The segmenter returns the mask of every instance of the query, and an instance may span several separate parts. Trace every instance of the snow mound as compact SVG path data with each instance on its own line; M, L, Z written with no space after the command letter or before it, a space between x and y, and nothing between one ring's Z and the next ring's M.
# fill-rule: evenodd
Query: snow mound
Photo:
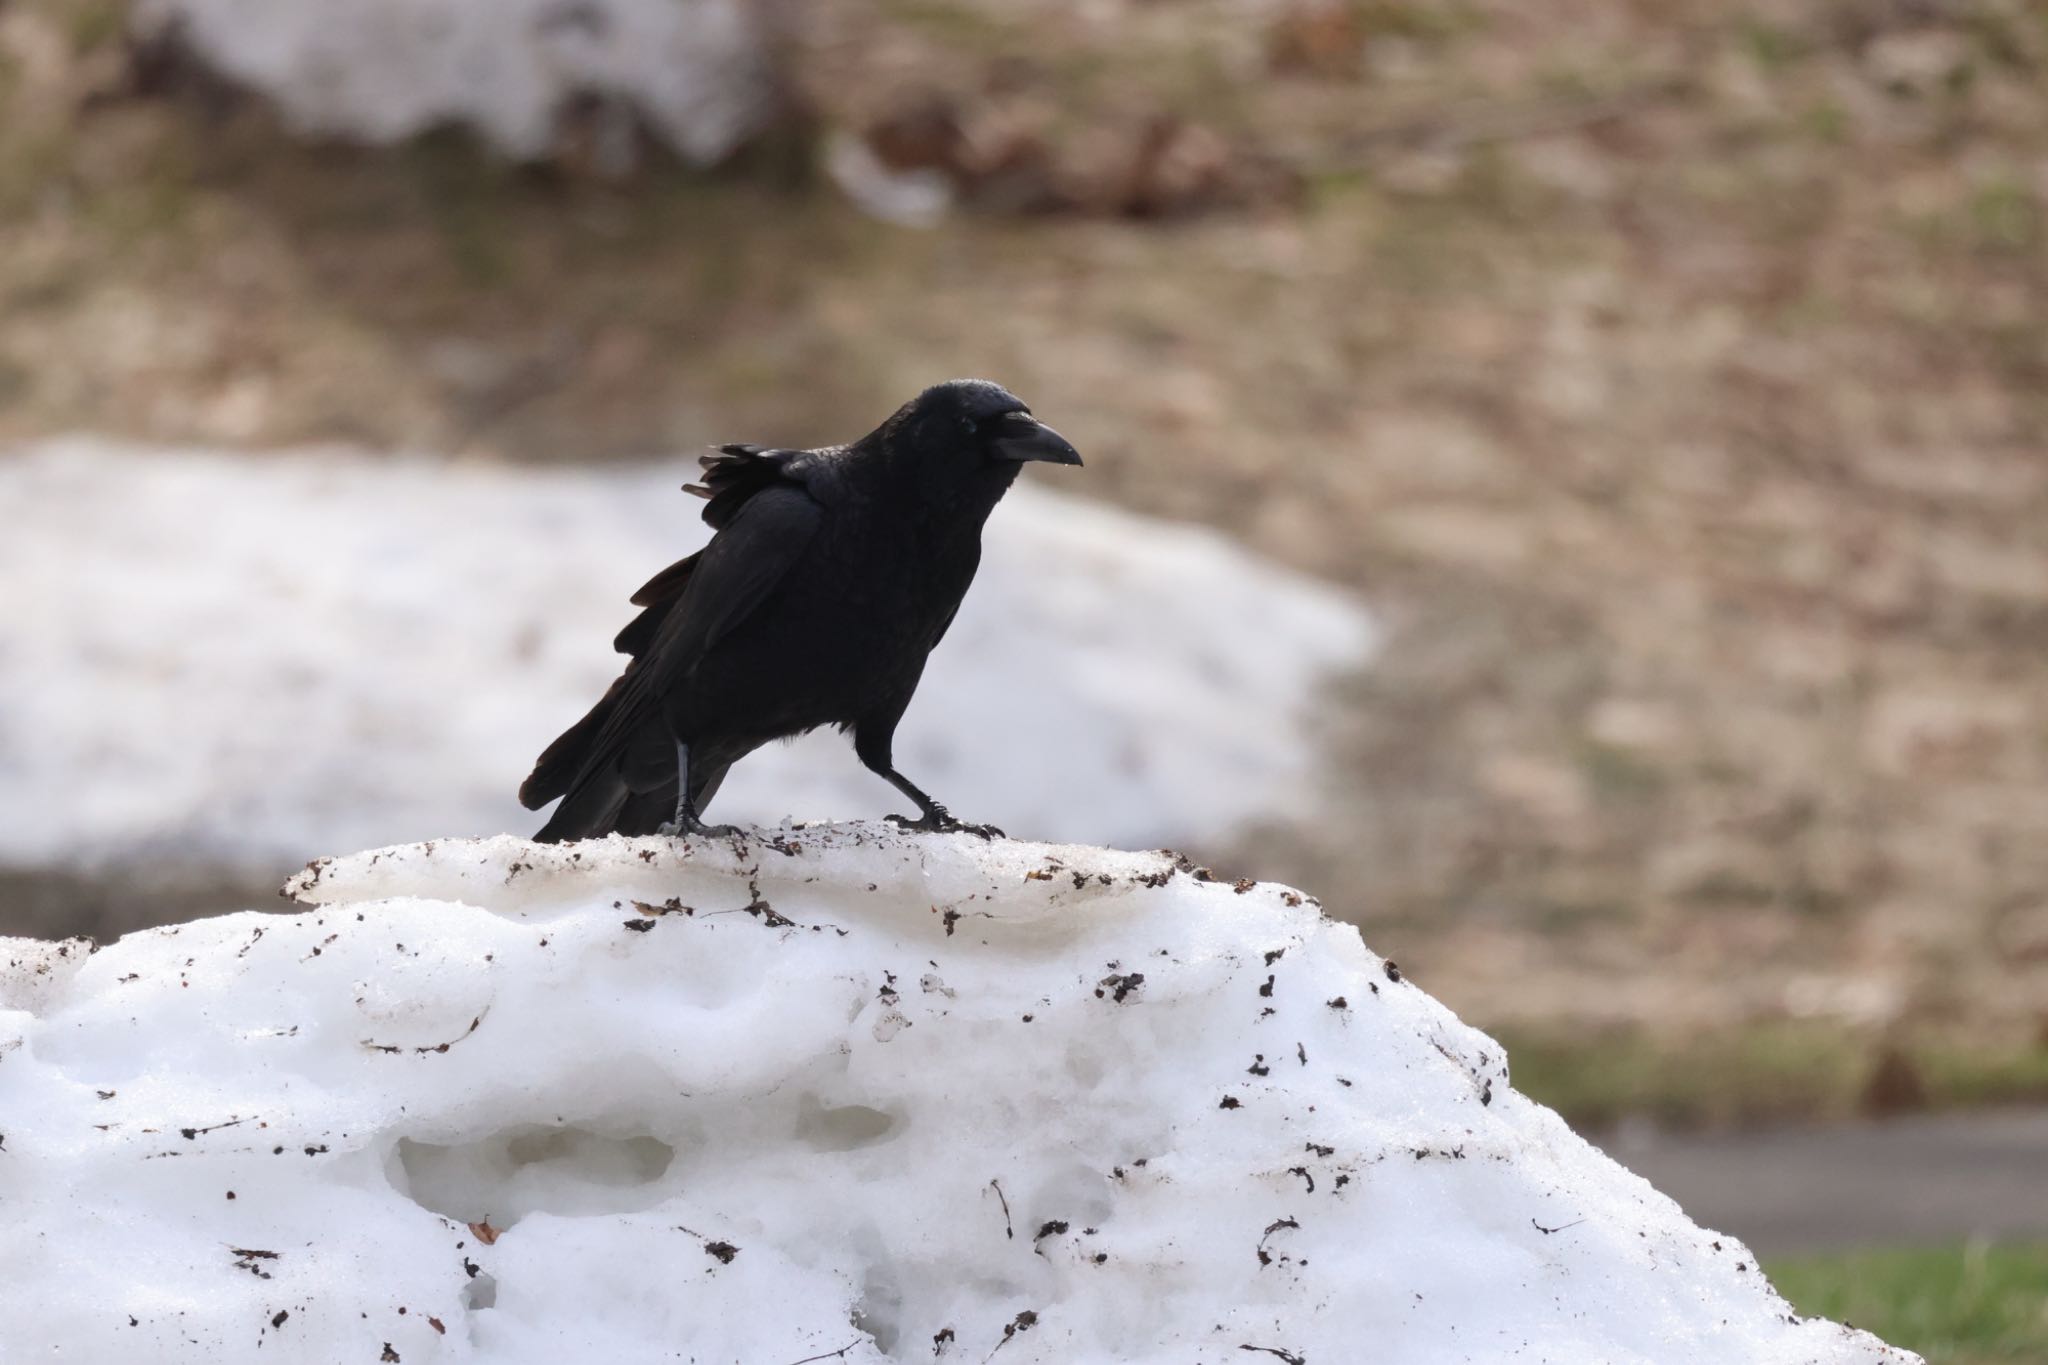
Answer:
M602 470L538 471L321 452L251 457L148 451L71 438L0 460L0 503L11 510L0 556L0 862L33 865L154 861L278 872L325 849L391 843L432 831L476 835L538 828L513 795L534 756L601 694L622 663L608 642L633 612L626 599L654 571L704 542L699 503L678 491L694 462ZM1014 489L990 521L982 570L897 736L901 767L963 817L1042 837L1185 843L1312 807L1312 703L1325 676L1363 661L1373 641L1371 621L1347 595L1252 557L1216 533L1144 519L1026 485ZM881 816L902 805L892 789L859 766L845 738L827 731L738 764L710 812L721 820Z
M292 885L310 912L237 914L133 935L88 958L76 947L0 940L0 1182L1 1358L83 1361L641 1361L1284 1362L1904 1362L1915 1358L1842 1326L1794 1317L1737 1241L1711 1233L1509 1087L1503 1055L1295 891L1220 882L1170 856L905 834L874 824L760 831L741 841L610 840L550 848L505 837L398 847L314 865Z
M678 152L697 163L715 162L764 124L774 112L775 90L760 7L743 0L250 0L138 0L134 23L146 36L172 31L210 66L271 98L305 131L388 144L449 121L471 125L508 155L533 159L548 151L562 112L584 96L610 97L625 103Z

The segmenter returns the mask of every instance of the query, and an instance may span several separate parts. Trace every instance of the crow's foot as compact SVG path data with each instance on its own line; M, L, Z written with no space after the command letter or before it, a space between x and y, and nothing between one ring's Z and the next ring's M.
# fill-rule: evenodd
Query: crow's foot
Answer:
M942 807L935 807L917 819L899 815L891 815L886 818L900 828L924 832L969 833L987 841L1006 837L1001 829L990 824L976 824L959 821Z
M656 833L661 836L673 838L687 835L708 838L717 838L733 836L739 832L737 827L732 825L706 825L700 820L692 817L686 820L672 820L657 827Z

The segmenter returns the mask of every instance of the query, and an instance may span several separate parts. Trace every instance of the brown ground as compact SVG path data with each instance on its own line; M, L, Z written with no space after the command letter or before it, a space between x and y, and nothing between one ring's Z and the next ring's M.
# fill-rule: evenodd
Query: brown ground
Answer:
M870 222L805 173L804 127L709 177L654 163L621 180L496 166L454 134L385 153L293 144L260 106L172 79L136 91L112 3L0 0L0 439L80 426L165 440L259 445L329 439L540 459L604 458L730 436L806 442L845 435L938 375L999 375L1085 447L1095 492L1147 511L1217 523L1268 553L1367 592L1394 626L1383 662L1330 706L1340 766L1325 825L1211 853L1230 869L1288 876L1358 909L1374 942L1475 1022L1537 1031L1592 1023L1679 1037L1710 1025L1816 1017L1868 1039L1957 1030L2024 1052L2048 1015L2048 7L2037 0L1806 0L1761 7L1542 0L1328 6L888 0L835 7L801 30L790 73L818 128L867 127L947 162L995 137L1021 175L972 181L984 205L926 233ZM1132 147L1164 136L1174 154L1135 170Z

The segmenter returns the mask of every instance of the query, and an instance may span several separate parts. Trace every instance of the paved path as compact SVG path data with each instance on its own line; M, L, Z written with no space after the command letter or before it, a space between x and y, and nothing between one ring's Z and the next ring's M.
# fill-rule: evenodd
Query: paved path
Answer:
M1877 1245L1925 1245L1982 1236L2009 1240L2048 1240L2048 1108L1913 1117L1889 1122L1709 1137L1627 1133L1607 1135L1601 1146L1680 1203L1696 1222L1735 1235L1766 1255Z

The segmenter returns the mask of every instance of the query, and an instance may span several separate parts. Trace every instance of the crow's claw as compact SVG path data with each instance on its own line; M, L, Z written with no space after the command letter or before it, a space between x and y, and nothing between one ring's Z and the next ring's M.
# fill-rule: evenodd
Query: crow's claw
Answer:
M728 837L738 833L737 827L729 824L712 826L697 820L692 820L685 822L669 821L658 826L656 832L660 836L673 838L687 835L706 838Z
M888 815L889 822L907 830L947 833L968 833L987 841L1006 837L1001 829L991 824L977 824L961 822L940 806L916 819L900 815Z

